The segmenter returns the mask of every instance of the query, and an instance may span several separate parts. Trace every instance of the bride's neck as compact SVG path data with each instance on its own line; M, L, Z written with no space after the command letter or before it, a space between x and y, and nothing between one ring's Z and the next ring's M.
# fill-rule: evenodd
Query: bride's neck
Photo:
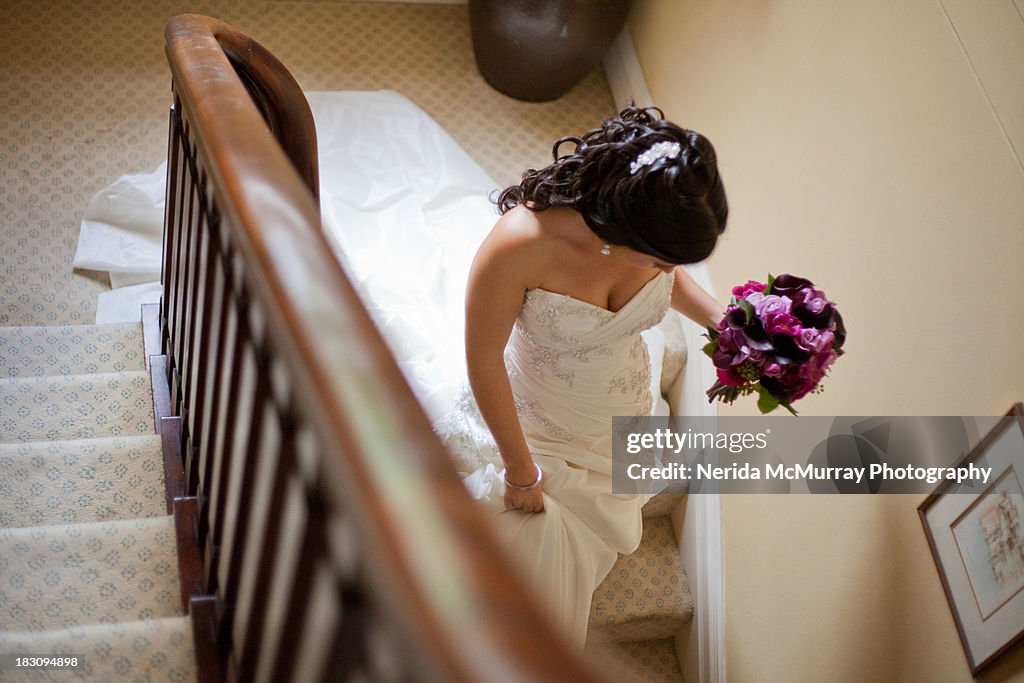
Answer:
M578 211L569 207L552 207L542 212L543 216L542 220L550 231L554 234L570 243L575 247L587 253L598 253L604 244L603 240L592 231Z

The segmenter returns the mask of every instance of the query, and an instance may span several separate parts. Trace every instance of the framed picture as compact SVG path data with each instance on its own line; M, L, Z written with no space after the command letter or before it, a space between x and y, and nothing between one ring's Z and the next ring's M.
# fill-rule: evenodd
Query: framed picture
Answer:
M1016 643L1024 639L1024 406L1018 402L961 463L993 468L985 490L958 489L955 482L944 483L920 505L918 510L973 676L977 674Z

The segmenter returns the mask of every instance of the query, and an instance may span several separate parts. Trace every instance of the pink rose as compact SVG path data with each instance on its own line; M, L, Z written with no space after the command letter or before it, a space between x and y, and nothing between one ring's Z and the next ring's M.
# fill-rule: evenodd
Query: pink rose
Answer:
M741 377L730 369L717 368L716 370L719 381L723 384L731 386L739 386L745 384L746 380Z
M804 331L800 323L799 319L787 313L779 313L765 317L765 326L766 330L770 335L779 334L785 334L790 336L797 337Z
M766 287L765 284L751 280L748 281L748 282L742 285L735 286L732 290L732 295L738 299L746 298L753 292L763 293Z

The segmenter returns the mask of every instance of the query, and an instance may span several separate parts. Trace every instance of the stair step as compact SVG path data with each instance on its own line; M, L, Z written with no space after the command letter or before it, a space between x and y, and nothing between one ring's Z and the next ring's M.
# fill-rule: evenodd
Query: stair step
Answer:
M669 638L617 643L588 643L585 649L585 655L608 673L608 680L626 680L641 683L680 683L684 680L674 640Z
M117 373L0 379L0 443L80 439L122 435L151 434L155 432L151 386L148 372L140 370Z
M3 671L3 681L84 680L96 682L146 681L150 683L168 682L179 683L196 680L196 671L191 623L187 616L110 624L99 624L36 632L0 632L0 653L21 655L76 656L81 660L77 668L60 671Z
M0 328L0 377L24 377L122 372L145 369L142 328L138 322L129 324L41 327L14 327Z
M41 631L94 624L181 616L174 523L171 515L155 518L69 525L0 529L0 631Z
M161 439L156 434L79 440L0 444L0 527L16 527L84 523L159 516L166 515Z
M693 617L693 603L670 518L664 516L645 520L641 543L634 553L620 557L606 578L595 590L589 621L589 638L598 641L637 641L674 637Z
M666 492L655 494L642 508L642 515L645 520L658 517L670 515L675 509L681 505L687 494L686 493Z

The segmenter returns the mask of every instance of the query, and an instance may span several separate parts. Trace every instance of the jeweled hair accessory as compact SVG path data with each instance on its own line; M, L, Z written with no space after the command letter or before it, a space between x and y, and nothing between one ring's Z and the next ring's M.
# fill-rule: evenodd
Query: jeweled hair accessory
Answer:
M660 159L673 159L679 157L681 150L681 145L677 142L671 142L663 141L654 144L648 149L639 155L630 165L630 175L635 174L644 167L652 165Z

